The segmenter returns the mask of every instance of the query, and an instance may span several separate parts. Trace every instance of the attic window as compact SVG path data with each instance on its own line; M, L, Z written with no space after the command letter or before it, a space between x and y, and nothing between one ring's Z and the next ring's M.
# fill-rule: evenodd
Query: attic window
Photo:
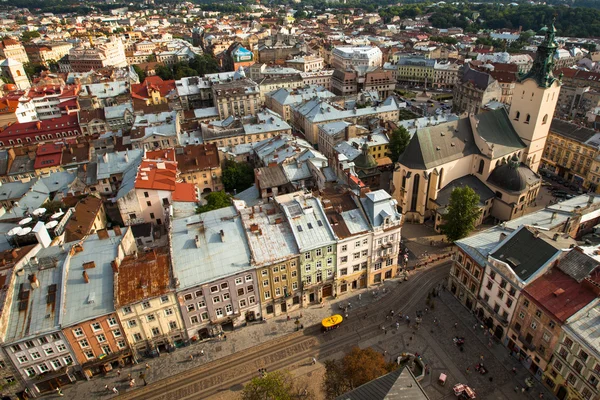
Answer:
M307 223L307 225L309 229L313 229L313 227L311 223Z
M297 228L299 232L302 232L303 230L301 225L297 225Z
M321 220L317 220L317 222L318 226L322 227L323 225L322 221Z

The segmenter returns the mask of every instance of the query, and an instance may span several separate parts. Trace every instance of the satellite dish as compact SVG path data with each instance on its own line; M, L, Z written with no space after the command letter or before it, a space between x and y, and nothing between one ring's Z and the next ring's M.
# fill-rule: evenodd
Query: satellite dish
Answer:
M39 208L35 210L34 210L32 214L35 216L39 216L43 215L46 211L46 208Z
M20 236L24 236L28 234L32 231L32 228L28 227L24 228L22 228L22 230L17 234Z
M25 225L31 222L32 220L32 218L30 217L26 217L28 218L25 218L19 222L19 225Z
M54 221L51 221L45 224L45 226L47 229L51 229L57 226L58 225L58 221L52 220Z

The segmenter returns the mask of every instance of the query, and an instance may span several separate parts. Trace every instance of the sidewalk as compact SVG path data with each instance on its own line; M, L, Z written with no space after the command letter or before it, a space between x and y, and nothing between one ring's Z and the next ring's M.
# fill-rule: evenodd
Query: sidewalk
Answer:
M128 373L136 380L136 386L144 385L139 373L145 373L147 382L151 383L166 377L171 376L197 366L204 364L296 331L295 318L300 316L300 322L306 327L320 323L323 318L342 311L339 307L339 303L351 303L351 309L356 313L356 309L379 300L390 293L390 289L397 287L396 279L389 279L377 288L356 290L348 294L339 296L335 299L325 302L325 306L315 305L289 313L290 320L284 315L272 318L265 323L254 323L231 332L227 332L227 340L212 339L207 341L199 342L153 359L141 359L137 365L131 365L121 370L121 375L118 379L115 369L105 376L97 376L88 381L79 381L73 385L65 386L63 390L65 398L82 399L92 394L103 398L116 396L112 392L105 389L105 385L117 388L121 394L136 389L128 386ZM373 291L378 291L378 296L373 296ZM149 369L145 369L145 363L149 365ZM357 300L360 293L362 300ZM386 294L382 293L385 286ZM205 355L200 355L203 349ZM48 395L52 397L59 397L54 395Z

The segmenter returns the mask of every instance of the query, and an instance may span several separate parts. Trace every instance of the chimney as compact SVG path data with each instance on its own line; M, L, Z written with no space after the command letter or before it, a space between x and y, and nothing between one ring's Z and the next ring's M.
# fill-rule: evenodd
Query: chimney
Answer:
M594 196L593 195L589 195L588 200L588 205L589 205L593 204L594 200Z
M560 235L559 233L555 233L553 236L553 240L556 241L557 241L557 240Z
M101 240L108 239L109 237L108 231L105 229L101 229L96 232L98 236L99 240Z
M18 253L19 249L13 249L11 254L12 254L13 259L19 258L18 257Z
M111 261L111 266L113 273L118 273L119 266L119 262L118 259L113 259L115 260Z
M556 218L557 214L556 212L553 212L551 217L551 221L552 221Z
M222 243L223 242L225 242L225 235L223 230L220 230L220 235Z
M82 276L83 274L83 278L86 284L89 283L89 277L87 273L87 271L83 271Z
M121 236L122 232L120 226L116 225L113 228L113 230L115 234L115 236Z

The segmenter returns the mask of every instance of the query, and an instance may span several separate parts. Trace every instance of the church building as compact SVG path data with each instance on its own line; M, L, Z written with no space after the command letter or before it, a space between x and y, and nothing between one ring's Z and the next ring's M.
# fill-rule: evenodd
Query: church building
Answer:
M519 76L509 110L503 108L469 115L456 121L418 129L396 163L393 177L392 192L407 222L420 223L433 219L438 229L453 187L470 186L480 195L482 214L482 220L489 217L499 220L508 220L524 215L527 206L534 202L541 186L541 177L537 174L549 128L557 102L561 84L560 79L552 75L554 55L558 46L555 40L556 30L554 25L541 29L544 39L539 47L531 70Z

